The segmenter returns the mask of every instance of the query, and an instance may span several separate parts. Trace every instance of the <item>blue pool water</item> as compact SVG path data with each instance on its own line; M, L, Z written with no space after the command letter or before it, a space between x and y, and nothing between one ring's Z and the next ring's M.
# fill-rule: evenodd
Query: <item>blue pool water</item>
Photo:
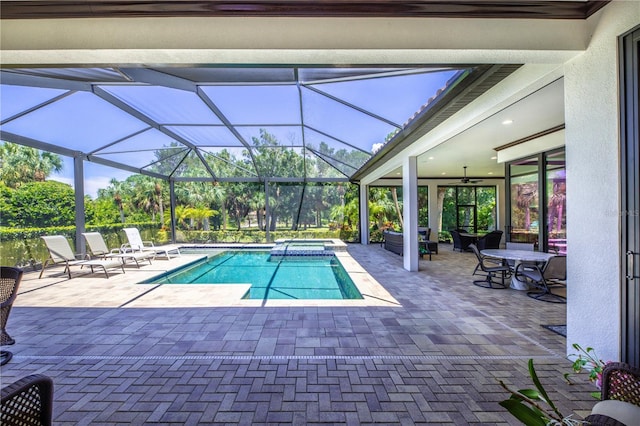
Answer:
M185 284L250 283L251 287L245 298L256 299L363 299L361 295L351 279L335 256L271 256L269 251L230 250L202 261L178 269L148 281L147 283L170 284Z

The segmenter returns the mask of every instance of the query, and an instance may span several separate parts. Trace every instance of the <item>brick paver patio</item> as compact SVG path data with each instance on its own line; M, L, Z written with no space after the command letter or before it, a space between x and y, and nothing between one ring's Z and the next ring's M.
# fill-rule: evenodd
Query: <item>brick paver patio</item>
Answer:
M53 377L55 385L54 420L55 425L174 424L450 424L520 424L497 404L508 396L498 383L498 378L514 389L532 387L527 371L527 359L534 358L538 373L563 413L585 414L595 402L588 393L596 389L581 374L574 385L565 384L562 374L570 371L571 363L565 357L566 338L541 327L542 324L565 324L566 306L537 301L514 289L494 290L473 286L471 274L475 265L473 254L453 252L444 244L432 261L420 260L421 272L412 273L402 270L402 258L377 246L349 245L349 252L397 301L377 306L226 306L221 302L207 306L204 294L194 292L193 303L163 289L149 306L142 302L154 295L155 287L135 285L139 278L189 261L189 257L157 261L138 270L130 267L108 280L98 274L78 276L68 280L54 272L39 281L36 273L27 273L6 329L18 342L8 348L15 356L1 371L3 385L29 374L40 373Z

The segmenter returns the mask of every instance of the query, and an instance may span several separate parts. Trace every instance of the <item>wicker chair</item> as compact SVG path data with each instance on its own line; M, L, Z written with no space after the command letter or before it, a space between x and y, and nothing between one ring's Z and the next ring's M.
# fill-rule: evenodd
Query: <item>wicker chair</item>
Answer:
M41 425L46 426L52 424L53 388L53 382L51 378L40 374L34 374L23 378L1 389L0 424L5 425Z
M586 417L585 420L589 424L597 426L625 426L637 425L640 420L640 369L631 366L625 363L614 362L607 364L603 370L602 377L602 386L601 401L596 404L592 410L592 414Z
M13 345L15 341L6 331L6 325L13 304L17 296L18 288L23 275L23 271L17 268L2 266L0 269L0 345ZM0 352L0 365L6 364L12 357L12 353L4 350Z
M464 230L453 229L449 231L451 236L453 240L453 251L458 250L461 252L469 250L469 245L475 241L468 237L461 235L461 232L464 233Z
M492 249L499 249L503 233L504 232L500 230L496 230L486 234L478 239L476 244L479 250Z

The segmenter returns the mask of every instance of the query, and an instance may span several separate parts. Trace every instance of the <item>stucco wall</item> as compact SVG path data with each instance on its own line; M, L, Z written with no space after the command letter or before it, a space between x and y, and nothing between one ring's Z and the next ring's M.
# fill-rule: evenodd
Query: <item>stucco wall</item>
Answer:
M594 33L587 51L565 64L565 99L567 178L567 229L569 250L568 263L568 304L567 309L568 325L567 352L573 354L572 343L593 347L603 360L619 360L620 326L620 300L619 195L619 139L617 37L640 24L640 1L612 2L589 20Z

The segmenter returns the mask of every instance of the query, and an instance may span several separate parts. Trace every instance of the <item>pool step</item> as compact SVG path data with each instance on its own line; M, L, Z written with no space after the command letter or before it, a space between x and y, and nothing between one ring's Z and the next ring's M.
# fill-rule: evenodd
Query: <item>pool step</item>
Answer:
M332 250L328 250L322 245L315 244L311 245L303 245L299 244L293 245L283 244L285 245L277 245L272 248L270 253L272 257L275 256L281 257L286 256L331 256L334 254Z

